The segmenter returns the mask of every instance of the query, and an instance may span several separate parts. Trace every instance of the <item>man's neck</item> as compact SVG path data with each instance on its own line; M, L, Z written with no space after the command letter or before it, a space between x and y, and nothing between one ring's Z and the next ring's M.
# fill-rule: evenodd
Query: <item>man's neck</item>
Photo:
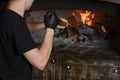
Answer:
M17 13L21 16L23 17L24 16L24 12L25 12L24 6L21 6L24 4L17 4L14 2L9 2L9 3L7 7L9 9Z

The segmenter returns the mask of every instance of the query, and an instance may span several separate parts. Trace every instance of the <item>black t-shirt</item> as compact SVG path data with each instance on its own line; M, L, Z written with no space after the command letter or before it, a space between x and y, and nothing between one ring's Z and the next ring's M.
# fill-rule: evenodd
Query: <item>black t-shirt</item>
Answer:
M15 12L11 10L5 8L1 8L0 11L0 80L32 80L32 70L31 70L32 68L25 58L24 58L22 54L36 47L36 45L33 40L30 34L25 21L24 18Z

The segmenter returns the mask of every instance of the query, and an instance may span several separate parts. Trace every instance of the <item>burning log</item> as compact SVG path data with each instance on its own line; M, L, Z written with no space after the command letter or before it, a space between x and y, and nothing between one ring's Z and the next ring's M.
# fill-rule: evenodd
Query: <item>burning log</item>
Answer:
M72 15L67 18L68 22L69 23L67 28L68 30L68 37L69 39L73 39L79 36L79 26L77 21L74 15Z
M70 39L74 39L79 36L79 26L77 21L75 17L75 16L72 15L70 16L66 19L61 18L63 19L59 18L59 25L64 26L66 29L67 27L68 34L67 38Z
M63 19L65 18L59 20L59 25L61 25L65 27L67 29L68 33L68 38L71 39L76 39L74 38L81 36L79 35L83 33L79 32L82 30L79 30L81 26L85 25L90 28L91 28L96 31L103 33L109 36L114 39L115 36L117 31L115 30L117 30L118 18L115 16L111 16L107 14L103 13L90 11L86 10L75 10L73 11L77 11L77 14L75 15L73 15L73 14L66 19ZM78 17L78 11L79 13L79 22L78 19L77 20ZM80 23L82 24L77 24ZM77 15L77 18L76 17Z
M90 27L96 30L101 31L107 33L105 32L112 34L110 33L114 34L115 31L116 33L117 28L116 30L118 22L118 21L117 17L108 15L108 14L97 12L88 11L84 10L80 10L79 13L80 11L81 18L81 22L89 27Z

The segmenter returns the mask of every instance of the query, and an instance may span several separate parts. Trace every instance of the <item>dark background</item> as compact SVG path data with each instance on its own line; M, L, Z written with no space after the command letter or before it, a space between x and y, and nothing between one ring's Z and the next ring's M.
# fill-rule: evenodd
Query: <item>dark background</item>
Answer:
M107 2L96 0L35 0L30 10L46 10L50 9L51 11L51 9L56 10L60 9L58 10L68 9L66 10L71 9L87 9L89 10L102 12L109 13L111 15L119 15L120 9L120 4L113 3L109 2Z

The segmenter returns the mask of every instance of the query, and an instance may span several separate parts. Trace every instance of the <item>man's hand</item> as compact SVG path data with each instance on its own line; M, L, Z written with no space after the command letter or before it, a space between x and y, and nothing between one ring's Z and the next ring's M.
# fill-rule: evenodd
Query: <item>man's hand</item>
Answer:
M45 14L44 19L45 27L48 28L50 28L54 30L57 26L58 24L58 18L55 12L53 11L49 11Z

